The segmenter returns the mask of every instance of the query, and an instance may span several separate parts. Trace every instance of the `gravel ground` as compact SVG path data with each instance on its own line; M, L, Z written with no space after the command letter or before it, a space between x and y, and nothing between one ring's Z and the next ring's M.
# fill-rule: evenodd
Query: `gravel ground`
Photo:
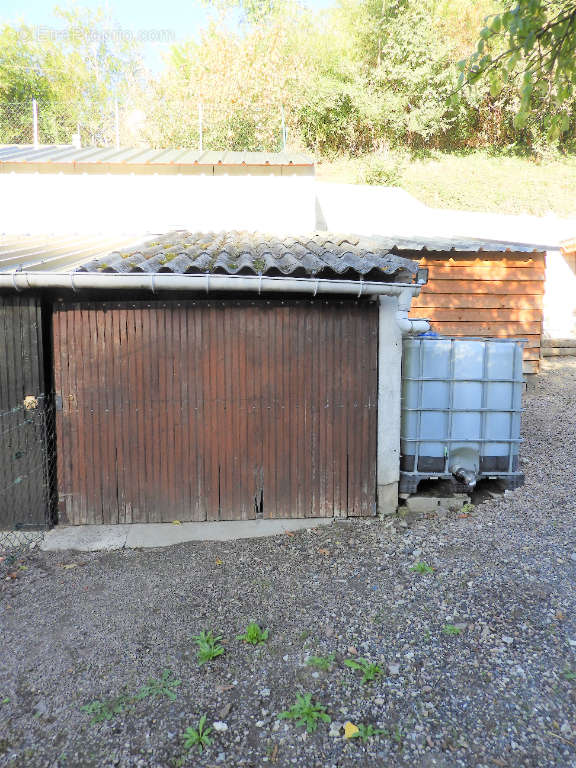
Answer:
M550 363L526 397L523 458L528 480L523 488L479 505L467 516L413 520L406 529L395 522L350 521L314 531L267 539L220 543L192 543L161 550L84 554L31 554L14 577L0 580L2 628L0 659L0 766L255 766L408 766L415 768L470 766L576 766L576 536L574 524L576 505L576 360ZM297 692L312 694L333 719L311 734L276 715L293 703ZM222 633L226 654L199 667L192 637L204 628ZM148 678L159 678L167 668L181 681L174 701L162 696L133 699ZM214 742L202 753L184 750L182 733L205 713ZM95 700L110 701L122 696L130 703L110 720L95 725L81 707ZM270 629L269 642L256 648L235 639L251 619ZM382 667L383 675L369 685L343 661L364 656ZM385 731L369 742L344 738L340 723L370 724ZM306 664L307 656L335 654L331 669L319 670ZM433 566L431 575L410 570L417 560ZM457 626L456 634L446 634L446 625Z

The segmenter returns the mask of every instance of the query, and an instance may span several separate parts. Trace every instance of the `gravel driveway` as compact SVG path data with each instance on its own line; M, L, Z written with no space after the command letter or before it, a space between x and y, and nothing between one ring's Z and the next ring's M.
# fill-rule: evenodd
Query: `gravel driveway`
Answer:
M528 480L522 489L479 505L467 516L415 520L404 530L395 522L355 521L281 537L222 543L192 543L161 550L121 551L106 554L36 553L28 558L15 577L1 580L0 713L0 764L28 768L44 766L292 766L408 766L418 768L465 766L576 766L576 361L555 361L546 368L526 397L524 464ZM312 733L277 715L294 703L297 693L310 693L332 718ZM206 628L222 635L226 653L199 667L193 637ZM206 713L212 743L202 752L185 749L182 734ZM236 639L251 619L270 629L268 642L254 647ZM361 673L343 662L361 657L377 665L375 681L363 684ZM142 688L150 678L160 679L166 669L179 684L169 689L174 701L157 688ZM345 722L377 731L372 739L344 738ZM432 574L410 570L417 561L433 567ZM80 708L96 701L107 704L91 714ZM310 656L323 657L325 669L305 663ZM110 712L110 720L92 724L98 712Z

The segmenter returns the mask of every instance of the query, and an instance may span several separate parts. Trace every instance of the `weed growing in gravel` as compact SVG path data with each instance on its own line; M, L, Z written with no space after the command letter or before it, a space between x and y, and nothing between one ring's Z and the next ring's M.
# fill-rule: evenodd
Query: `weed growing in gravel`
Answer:
M203 715L199 720L195 728L190 726L184 731L183 738L183 746L188 751L196 747L200 753L207 747L212 744L212 740L209 735L212 731L211 727L206 725L206 715Z
M113 719L115 716L124 712L128 702L125 696L121 696L113 699L101 701L95 700L86 705L82 706L80 710L92 715L90 722L92 725Z
M572 671L569 668L562 673L562 676L565 680L574 681L576 680L576 673Z
M214 636L210 630L203 630L200 634L192 637L192 639L198 647L197 659L200 665L201 665L222 655L226 651L220 643L222 636Z
M159 680L151 678L148 679L147 683L140 688L135 697L135 700L142 700L149 697L154 698L164 696L168 698L172 701L176 700L177 696L175 689L181 685L181 680L175 679L172 674L171 670L166 669Z
M401 726L397 725L394 729L390 734L390 739L397 744L399 748L402 748L405 737L405 734Z
M461 514L470 514L475 509L475 505L470 502L466 502L462 507L461 510Z
M459 635L462 633L462 629L452 624L445 624L443 628L442 627L442 632L447 635Z
M382 668L378 664L371 662L368 659L362 658L356 659L348 659L344 661L344 664L354 670L361 672L363 676L362 683L367 684L373 682L381 676L383 672Z
M254 622L250 622L247 627L244 633L236 638L248 644L257 645L264 644L268 639L269 633L269 629L262 630L258 624Z
M1 705L5 705L9 703L10 703L11 699L8 697L4 697L0 702Z
M425 574L425 575L433 573L434 569L425 562L416 562L410 569L410 570L419 574Z
M365 724L359 723L357 725L358 731L349 738L361 740L364 743L369 742L381 736L389 736L388 730L377 728L370 724Z
M296 726L301 727L306 727L307 733L312 733L316 731L320 722L330 723L331 719L323 705L317 704L312 700L312 694L296 694L296 701L290 709L282 712L278 715L279 719L290 719L295 721Z
M330 670L334 662L335 654L330 654L327 656L312 656L308 657L306 661L306 665L310 666L326 671Z

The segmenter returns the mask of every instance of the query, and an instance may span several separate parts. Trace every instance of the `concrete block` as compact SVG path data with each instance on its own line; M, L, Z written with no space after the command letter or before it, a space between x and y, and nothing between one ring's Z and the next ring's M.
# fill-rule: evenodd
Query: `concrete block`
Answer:
M438 497L437 499L438 505L446 508L451 511L460 511L465 504L470 502L470 498L465 494L454 494L454 496L444 497Z
M409 512L420 514L427 514L436 512L440 505L438 497L428 496L418 496L414 495L409 497L406 501L406 506Z

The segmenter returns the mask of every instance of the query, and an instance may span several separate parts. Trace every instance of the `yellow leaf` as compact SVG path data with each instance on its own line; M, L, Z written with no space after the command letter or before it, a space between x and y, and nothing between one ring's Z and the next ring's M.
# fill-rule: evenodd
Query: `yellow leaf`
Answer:
M359 732L359 728L351 722L347 721L344 725L344 735L346 739L352 738Z
M181 521L177 520L175 520L171 523L174 525L181 525Z
M223 562L220 558L216 558L215 562L217 566L218 565L222 565L223 563Z

